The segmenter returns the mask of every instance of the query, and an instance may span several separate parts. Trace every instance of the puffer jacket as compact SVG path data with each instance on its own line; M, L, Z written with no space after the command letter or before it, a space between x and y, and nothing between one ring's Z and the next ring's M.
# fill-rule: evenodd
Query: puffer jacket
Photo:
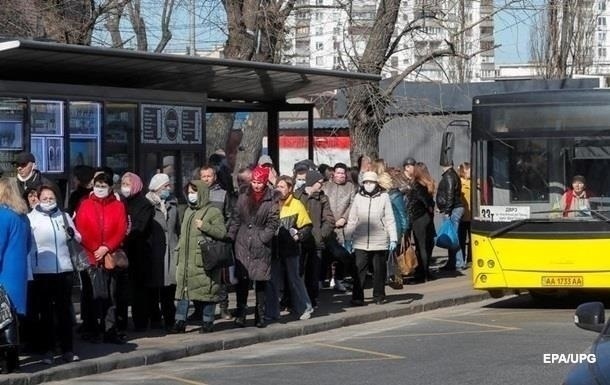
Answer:
M83 201L76 214L75 220L75 224L82 237L82 244L88 254L91 264L97 264L93 252L103 245L107 247L110 253L119 248L126 236L128 220L125 205L116 198L115 194L111 194L104 198L98 198L92 192L89 197Z
M459 176L455 170L451 167L444 171L438 186L436 197L436 203L439 210L442 214L450 215L452 210L455 208L463 206L461 198L461 184Z
M55 274L73 271L68 244L68 236L65 223L74 230L74 238L77 242L81 242L81 235L75 228L71 218L58 209L50 212L43 211L38 206L27 215L29 219L35 247L32 254L31 266L34 274Z
M370 251L387 250L391 241L397 242L398 239L396 225L391 202L388 194L378 188L371 194L366 194L362 188L357 194L351 207L348 222L345 229L345 233L346 241L352 241L354 249Z
M346 220L348 219L350 208L354 199L357 189L355 185L349 181L341 185L328 180L324 185L322 189L327 197L330 205L330 207L336 221L342 218Z
M229 238L235 241L236 273L237 279L245 279L267 281L271 276L271 247L274 236L279 227L279 206L276 193L268 187L258 205L253 203L251 186L240 194L234 209L228 234Z
M333 232L335 227L335 219L327 197L322 190L309 195L305 193L304 188L302 188L294 192L294 197L300 200L305 206L310 217L312 224L311 235L312 233L314 244L310 240L305 242L307 247L311 248L322 249L325 247L325 242Z
M395 219L398 239L402 239L402 237L405 233L409 225L406 206L404 196L397 188L393 188L388 191Z
M203 258L199 244L204 239L204 235L216 239L223 239L226 235L226 229L222 212L217 208L212 206L209 200L209 188L203 181L195 180L190 182L196 186L198 199L196 204L189 204L185 211L178 243L178 262L176 270L176 298L181 299L187 298L193 300L208 302L217 302L220 285L220 269L205 271L203 267ZM196 227L196 219L200 219L204 222L200 229Z

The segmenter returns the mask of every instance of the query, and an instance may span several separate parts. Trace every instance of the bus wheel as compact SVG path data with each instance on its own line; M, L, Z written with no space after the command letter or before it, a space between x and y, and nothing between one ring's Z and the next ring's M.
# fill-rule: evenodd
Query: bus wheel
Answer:
M495 289L497 290L488 290L489 295L493 298L495 299L502 298L504 295L504 291L499 289Z

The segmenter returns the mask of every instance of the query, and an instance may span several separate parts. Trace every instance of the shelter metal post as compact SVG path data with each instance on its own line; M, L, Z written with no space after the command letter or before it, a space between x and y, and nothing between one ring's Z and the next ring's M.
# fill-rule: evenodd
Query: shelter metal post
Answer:
M279 112L277 108L269 108L267 111L267 118L268 122L267 126L268 148L268 153L275 165L280 165L279 152Z
M314 160L314 147L315 143L314 132L314 125L313 118L314 120L313 109L313 105L311 105L308 110L308 159L313 160Z

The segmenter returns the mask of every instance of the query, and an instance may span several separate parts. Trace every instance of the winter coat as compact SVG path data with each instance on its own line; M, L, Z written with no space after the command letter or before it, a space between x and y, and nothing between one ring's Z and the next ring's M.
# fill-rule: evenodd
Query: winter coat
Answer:
M466 222L470 222L472 217L471 210L471 190L470 179L460 178L461 182L461 196L462 204L464 207L464 213L462 217L462 221Z
M328 198L331 210L336 221L342 218L346 220L348 219L351 206L358 188L352 182L348 181L341 185L328 180L324 185L322 189ZM344 239L344 228L336 228L335 232L340 243L343 243Z
M215 183L209 187L210 193L210 203L215 207L219 208L223 212L223 216L226 224L228 228L234 204L235 204L234 194L229 193L221 187L220 183Z
M82 202L76 214L75 220L75 224L82 237L81 243L88 254L90 262L93 264L99 263L95 260L94 252L101 246L106 246L109 250L109 252L113 252L121 246L126 236L128 219L124 204L116 198L115 194L110 194L106 197L101 199L92 194Z
M30 250L31 242L31 232L28 217L25 215L20 215L5 206L0 205L0 283L7 293L18 314L25 315L26 311L27 285L28 274L27 269L27 261Z
M75 228L73 221L69 216L58 209L48 212L44 211L38 206L28 214L34 245L31 255L31 265L34 274L55 274L73 271L68 244L69 236L67 233L65 223L67 222L74 232L74 238L77 242L81 242L81 235Z
M398 239L402 239L402 237L406 231L409 226L407 214L407 209L405 203L404 195L396 188L389 190L388 193L392 206L393 212L395 219Z
M153 192L149 192L146 196L154 207L155 211L149 241L151 253L148 273L148 278L146 283L148 287L162 287L176 284L176 271L178 240L180 232L180 222L177 201L174 197L163 202ZM165 209L161 210L161 205L164 205Z
M450 215L453 209L458 207L462 207L461 192L461 184L460 179L456 171L452 167L444 171L442 175L437 189L436 200L437 207L442 214Z
M311 231L314 242L306 242L310 248L324 249L325 245L325 242L333 232L335 227L335 219L329 203L328 197L321 191L309 195L305 193L304 188L302 188L294 192L294 197L300 200L305 206L312 222L312 227Z
M251 195L253 192L251 187L239 196L233 212L228 236L235 241L236 273L237 278L255 280L266 281L270 279L271 275L270 269L272 240L279 227L279 206L274 190L267 187L264 195L259 203L255 204Z
M410 228L417 219L424 215L432 215L434 208L434 201L432 196L428 191L425 186L418 182L411 183L411 188L407 190L407 210Z
M181 227L178 245L178 264L176 270L176 297L180 299L187 298L191 300L210 302L215 302L219 300L218 294L220 286L220 269L205 271L203 267L203 260L206 256L202 254L199 244L203 241L205 236L215 239L224 239L227 234L222 212L217 208L211 205L209 199L209 188L203 181L195 180L190 182L196 186L198 199L196 204L189 204L185 211ZM196 227L196 219L204 220L200 230Z
M65 212L72 216L73 216L80 206L81 202L86 199L92 191L92 189L83 187L79 185L69 196L68 203Z
M278 242L277 249L279 257L290 257L299 256L301 253L300 243L309 238L311 233L312 223L308 213L302 202L290 194L285 201L282 202L279 215L280 221L280 225L277 238ZM297 229L298 241L295 240L290 233L290 228Z
M346 241L352 241L354 249L371 251L380 250L387 250L390 241L398 242L396 225L391 202L388 194L378 188L371 194L366 194L362 188L357 194L351 207L348 222L345 229Z
M40 186L45 185L51 187L55 194L57 198L57 203L61 209L63 201L60 194L61 192L57 185L46 177L44 177L40 171L35 168L32 173L28 179L24 181L22 181L17 177L14 178L17 183L19 190L20 194L23 198L28 204L26 191L31 190L37 190Z
M155 210L151 202L146 198L142 192L140 192L123 199L125 204L130 224L129 231L124 241L124 249L129 260L129 279L138 287L144 285L150 277L146 274L149 272L151 260L150 258L151 252L149 240L152 232L152 227Z

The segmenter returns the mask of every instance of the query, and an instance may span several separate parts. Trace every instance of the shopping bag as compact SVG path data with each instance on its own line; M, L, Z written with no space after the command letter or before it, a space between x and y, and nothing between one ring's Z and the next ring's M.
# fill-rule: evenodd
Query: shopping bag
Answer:
M411 241L408 238L403 241L403 244L401 250L396 256L396 264L401 275L406 276L410 275L414 272L418 265L418 262L415 249Z
M389 252L388 258L386 262L387 268L387 275L386 280L388 285L395 290L399 290L403 288L403 282L402 275L399 270L396 264L395 252Z
M72 235L70 235L68 228L70 228L69 222L66 217L66 213L62 213L64 224L66 231L68 239L67 244L69 251L72 266L75 272L79 272L84 271L89 268L91 264L89 260L88 254L81 244L74 239Z
M457 230L449 218L447 216L443 221L437 233L437 237L435 239L435 245L441 248L452 250L459 248L459 241L458 237Z

